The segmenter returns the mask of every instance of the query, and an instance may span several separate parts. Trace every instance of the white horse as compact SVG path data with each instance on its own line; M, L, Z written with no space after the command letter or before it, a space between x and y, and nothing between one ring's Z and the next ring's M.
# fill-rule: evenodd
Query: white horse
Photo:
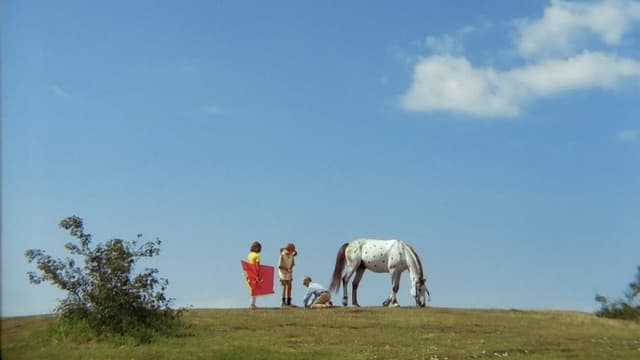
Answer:
M398 306L397 295L401 275L405 270L409 270L411 281L411 295L415 298L416 306L424 307L426 302L425 293L430 296L428 291L421 261L412 246L401 240L386 240L358 239L343 245L338 252L330 289L338 293L342 281L344 295L342 303L344 307L348 305L347 285L354 272L355 277L352 283L352 302L353 306L359 306L357 299L357 289L360 281L366 269L379 273L387 272L391 275L392 287L392 294L383 302L383 306ZM348 268L343 273L345 262Z

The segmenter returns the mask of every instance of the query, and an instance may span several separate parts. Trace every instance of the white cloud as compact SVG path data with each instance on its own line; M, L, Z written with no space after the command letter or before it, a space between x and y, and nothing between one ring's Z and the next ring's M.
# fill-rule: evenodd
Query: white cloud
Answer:
M627 142L632 142L636 141L640 139L640 131L636 130L623 130L625 131L621 131L617 134L616 135L616 139L620 141Z
M51 85L49 88L50 92L56 96L66 98L70 97L70 94L63 89L59 86L55 84Z
M436 55L421 58L414 64L412 84L400 100L400 106L403 110L413 112L427 112L440 111L456 113L485 118L502 118L515 117L521 114L525 105L536 100L578 90L586 90L594 88L609 89L625 84L629 80L640 80L640 62L636 59L621 57L612 53L584 50L575 53L574 39L578 33L587 29L600 36L605 43L612 45L618 44L623 36L630 28L633 21L640 20L640 1L605 0L599 3L573 3L562 1L552 1L541 20L521 25L521 35L516 47L529 61L518 67L507 69L474 66L466 56L453 54L464 48L456 42L469 31L458 32L456 36L427 37L427 44Z
M593 52L586 52L566 59L558 59L546 60L526 67L513 70L507 73L508 77L521 86L533 97L547 96L569 91L587 89L596 87L603 88L611 88L616 86L626 79L640 77L640 62L631 59L621 58L614 55Z
M640 78L640 62L601 53L592 53L586 52L567 59L547 60L527 66L506 71L499 71L492 68L475 68L465 57L441 56L433 56L422 59L414 68L413 84L401 101L400 105L404 110L414 112L447 111L479 117L513 117L520 114L524 105L537 99L570 91L594 88L608 88L616 86L628 78Z
M475 69L466 58L449 56L432 56L422 60L415 66L413 83L408 92L401 101L401 107L406 110L415 112L446 111L457 112L482 117L505 116L513 116L519 113L518 107L503 92L505 87L500 75L491 68Z
M517 48L520 54L525 57L552 56L565 56L577 51L585 50L578 47L585 45L589 35L595 36L606 44L611 46L619 44L624 34L629 31L634 21L640 21L640 2L625 0L606 0L595 3L579 3L555 0L545 10L542 18L535 21L526 21L521 24Z

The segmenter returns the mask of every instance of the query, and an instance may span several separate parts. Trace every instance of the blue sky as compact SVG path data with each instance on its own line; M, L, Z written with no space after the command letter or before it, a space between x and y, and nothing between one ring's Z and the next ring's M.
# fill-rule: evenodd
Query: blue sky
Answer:
M293 241L300 250L294 275L294 303L301 303L305 274L328 286L339 245L359 237L401 239L412 243L421 255L429 280L433 306L448 307L595 310L595 292L619 297L640 263L640 105L640 1L502 1L406 1L399 4L381 1L137 1L133 2L3 1L2 19L2 316L49 313L64 294L49 285L29 285L24 250L37 247L62 258L69 237L56 226L62 218L75 214L85 219L85 228L98 242L114 238L135 239L137 233L163 240L161 255L146 264L158 268L177 304L209 308L247 306L249 302L239 263L255 239L263 243L263 263L275 265L280 248ZM390 294L390 277L367 272L360 287L360 304L377 305ZM400 287L400 303L411 306L407 273ZM258 306L279 306L279 295L258 299Z

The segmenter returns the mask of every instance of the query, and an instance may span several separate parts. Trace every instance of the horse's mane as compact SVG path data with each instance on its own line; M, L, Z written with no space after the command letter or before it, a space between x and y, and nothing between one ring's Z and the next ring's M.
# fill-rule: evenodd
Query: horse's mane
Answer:
M414 248L409 244L403 241L404 246L409 250L409 253L415 262L417 263L419 272L419 280L424 280L424 274L423 267L421 261Z

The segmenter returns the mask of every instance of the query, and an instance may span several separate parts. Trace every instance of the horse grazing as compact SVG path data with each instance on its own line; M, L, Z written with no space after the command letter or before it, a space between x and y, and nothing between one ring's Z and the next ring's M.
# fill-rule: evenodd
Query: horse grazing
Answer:
M352 283L352 302L353 306L359 306L357 299L357 289L360 281L366 269L379 273L387 272L391 275L392 287L392 294L383 302L383 306L398 306L397 295L401 275L405 270L409 270L411 281L411 295L415 298L416 306L425 307L425 293L430 296L428 291L421 261L413 247L402 240L388 240L359 239L343 244L338 252L330 289L338 293L341 280L344 294L342 304L346 307L348 303L347 286L349 281L355 272L355 277ZM343 273L345 262L348 269Z

